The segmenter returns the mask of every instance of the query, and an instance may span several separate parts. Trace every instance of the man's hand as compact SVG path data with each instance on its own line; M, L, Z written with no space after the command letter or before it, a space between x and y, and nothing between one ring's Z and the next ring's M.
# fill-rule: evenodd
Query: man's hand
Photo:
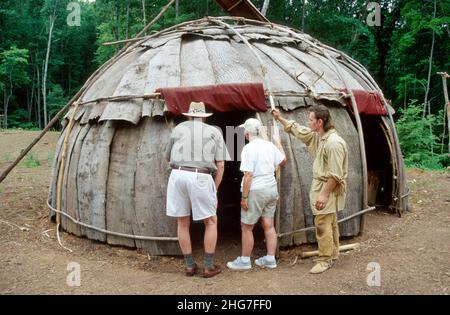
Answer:
M281 118L281 115L278 109L273 109L271 112L271 113L277 121L278 120Z
M241 207L244 211L248 211L248 199L241 199L240 205Z
M272 116L273 114L274 119L278 121L284 126L286 126L288 124L288 120L287 120L281 116L280 111L277 109L273 109L271 112Z
M323 192L321 192L317 200L316 199L315 207L317 210L321 210L324 209L328 202L329 198L329 194L327 194Z

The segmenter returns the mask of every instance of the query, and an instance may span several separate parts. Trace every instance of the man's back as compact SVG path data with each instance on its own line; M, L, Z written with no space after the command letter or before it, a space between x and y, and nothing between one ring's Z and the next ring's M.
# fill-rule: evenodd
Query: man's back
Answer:
M269 187L276 185L276 181L274 175L277 166L283 161L285 157L275 145L267 140L259 139L255 139L246 145L243 149L241 156L241 171L253 173L253 177L252 184L250 189L253 190Z
M227 153L222 134L218 129L214 127L197 120L190 120L181 123L174 128L171 135L170 141L166 150L166 157L170 158L170 164L173 166L183 166L201 168L206 168L214 172L216 169L215 161L227 160Z

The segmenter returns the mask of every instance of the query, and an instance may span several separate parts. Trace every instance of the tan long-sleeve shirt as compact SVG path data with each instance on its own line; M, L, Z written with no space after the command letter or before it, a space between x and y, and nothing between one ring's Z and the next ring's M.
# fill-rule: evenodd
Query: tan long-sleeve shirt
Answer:
M313 132L310 128L301 125L292 120L285 126L285 131L293 135L305 143L314 158L313 167L313 179L310 192L310 205L314 215L333 213L344 209L346 196L346 180L348 172L348 152L346 143L337 133L334 127L328 131L321 137L317 132ZM331 194L325 208L319 211L315 208L315 204L329 177L337 181L337 185Z

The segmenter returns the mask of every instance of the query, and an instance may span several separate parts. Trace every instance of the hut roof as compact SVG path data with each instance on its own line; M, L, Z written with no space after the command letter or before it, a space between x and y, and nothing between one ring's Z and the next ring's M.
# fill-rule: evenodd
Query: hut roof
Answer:
M345 105L343 90L347 88L354 90L377 91L379 88L363 66L343 53L326 45L306 34L280 25L238 18L223 17L225 18L206 18L180 24L152 35L135 43L106 68L105 72L97 78L80 99L84 105L75 118L83 124L93 120L123 120L137 124L142 117L149 116L162 115L165 109L164 101L157 99L144 99L143 95L154 92L157 88L209 85L213 84L265 82L262 69L255 56L235 31L247 40L263 61L266 72L266 79L270 82L271 90L277 97L278 104L286 110L290 110L311 104L313 100L323 99L340 102ZM217 23L219 21L234 20L233 30ZM128 99L121 99L120 96L132 96ZM110 98L120 97L114 101ZM71 111L65 117L70 117Z

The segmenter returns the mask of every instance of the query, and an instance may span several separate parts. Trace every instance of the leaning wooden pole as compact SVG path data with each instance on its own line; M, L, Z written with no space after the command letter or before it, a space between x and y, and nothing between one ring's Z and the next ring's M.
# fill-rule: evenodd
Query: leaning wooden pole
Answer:
M230 25L220 20L213 18L207 18L212 22L222 26L229 29L236 34L236 36L240 38L253 54L259 62L261 67L261 71L268 93L271 110L275 110L275 105L270 82L266 77L267 73L267 69L263 61L259 55L251 45L245 37L244 37L238 32ZM282 147L280 137L279 130L277 126L275 118L272 118L273 124L273 128L272 137L277 146L281 149L282 153L286 155ZM278 200L277 204L277 208L275 220L275 229L277 234L280 234L280 201ZM280 181L281 171L278 165L276 172L277 188L280 189ZM279 241L277 241L276 256L278 256L279 250Z
M445 72L438 72L437 74L441 75L443 84L443 88L445 101L445 109L447 113L447 123L449 135L448 153L450 156L450 105L447 87L447 81L446 81L450 76L450 75Z
M87 80L83 86L70 100L53 118L44 129L21 153L12 164L3 171L0 176L0 184L7 176L27 154L39 141L58 121L65 113L74 102L84 95L88 88L94 83L98 76L104 73L117 59L123 55L132 44L132 42L128 42L118 53L95 71ZM143 30L139 32L136 36L137 37L141 36L144 32L160 19L169 6L174 3L175 0L171 0L163 9L158 16L153 19L150 23L145 26Z
M59 233L59 228L61 225L61 219L62 197L62 183L63 181L66 162L67 150L67 143L70 136L73 125L74 119L79 105L79 101L75 102L75 107L70 117L69 123L67 127L67 131L63 142L62 149L57 182L57 208L58 212L56 214L56 234L58 242L62 248L72 252L72 250L64 246L61 241Z

